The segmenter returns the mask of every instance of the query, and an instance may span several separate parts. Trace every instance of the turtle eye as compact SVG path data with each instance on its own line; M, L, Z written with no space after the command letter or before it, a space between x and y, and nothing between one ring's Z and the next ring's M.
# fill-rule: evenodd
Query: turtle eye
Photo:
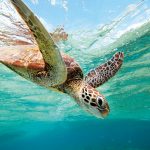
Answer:
M99 106L102 106L103 102L103 101L102 97L97 96L99 97L97 97L97 102Z

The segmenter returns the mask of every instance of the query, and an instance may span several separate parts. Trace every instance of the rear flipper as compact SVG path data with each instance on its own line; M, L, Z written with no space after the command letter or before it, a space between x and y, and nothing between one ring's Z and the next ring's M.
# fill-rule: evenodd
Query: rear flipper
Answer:
M95 88L98 87L107 81L112 77L114 76L121 66L123 61L124 56L123 52L119 52L117 53L109 60L107 62L92 70L85 76L85 81L90 85Z

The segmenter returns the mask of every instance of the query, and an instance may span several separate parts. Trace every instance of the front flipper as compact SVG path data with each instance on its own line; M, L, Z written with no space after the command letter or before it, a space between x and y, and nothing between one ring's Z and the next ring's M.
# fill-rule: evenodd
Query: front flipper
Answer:
M124 56L123 52L119 52L117 53L108 61L95 69L91 70L85 77L85 81L90 85L95 88L101 85L107 81L109 81L107 80L114 76L121 66L123 61Z
M32 32L36 40L40 51L41 51L43 58L45 62L45 68L49 73L50 86L54 86L62 83L66 80L67 76L67 70L64 62L61 56L57 46L55 44L50 35L44 27L39 20L27 6L20 0L11 0L12 3L15 7L21 16L28 26Z

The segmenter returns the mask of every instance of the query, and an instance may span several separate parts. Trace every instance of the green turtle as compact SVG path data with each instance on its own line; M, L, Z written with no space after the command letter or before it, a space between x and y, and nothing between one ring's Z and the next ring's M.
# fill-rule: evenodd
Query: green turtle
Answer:
M66 54L60 53L58 47L54 42L51 35L47 31L36 16L33 13L21 0L10 0L31 31L31 34L33 34L38 45L28 45L8 46L4 46L0 48L0 62L8 67L24 78L49 89L52 89L68 94L75 99L76 102L83 108L89 112L97 117L102 118L108 115L110 110L108 103L103 95L95 89L104 83L109 79L114 76L121 66L123 61L124 56L122 52L118 52L110 59L105 63L90 71L87 75L83 76L82 70L78 63L72 58Z

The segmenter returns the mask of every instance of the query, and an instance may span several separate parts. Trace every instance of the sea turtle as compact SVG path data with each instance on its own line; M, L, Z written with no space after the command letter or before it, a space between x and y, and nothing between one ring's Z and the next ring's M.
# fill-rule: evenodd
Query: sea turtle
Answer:
M27 6L20 0L10 0L23 19L24 20L34 36L37 43L37 47L36 45L32 45L4 46L0 48L0 62L2 63L26 79L45 87L49 89L52 89L63 92L72 96L79 105L86 110L92 114L100 118L103 118L108 115L109 111L110 111L109 106L104 96L95 89L96 88L104 83L109 79L114 76L121 66L123 61L124 56L122 52L118 52L109 60L105 63L92 70L84 77L82 70L77 62L72 58L66 54L60 53L58 47L54 42L51 36L44 27L39 20Z

